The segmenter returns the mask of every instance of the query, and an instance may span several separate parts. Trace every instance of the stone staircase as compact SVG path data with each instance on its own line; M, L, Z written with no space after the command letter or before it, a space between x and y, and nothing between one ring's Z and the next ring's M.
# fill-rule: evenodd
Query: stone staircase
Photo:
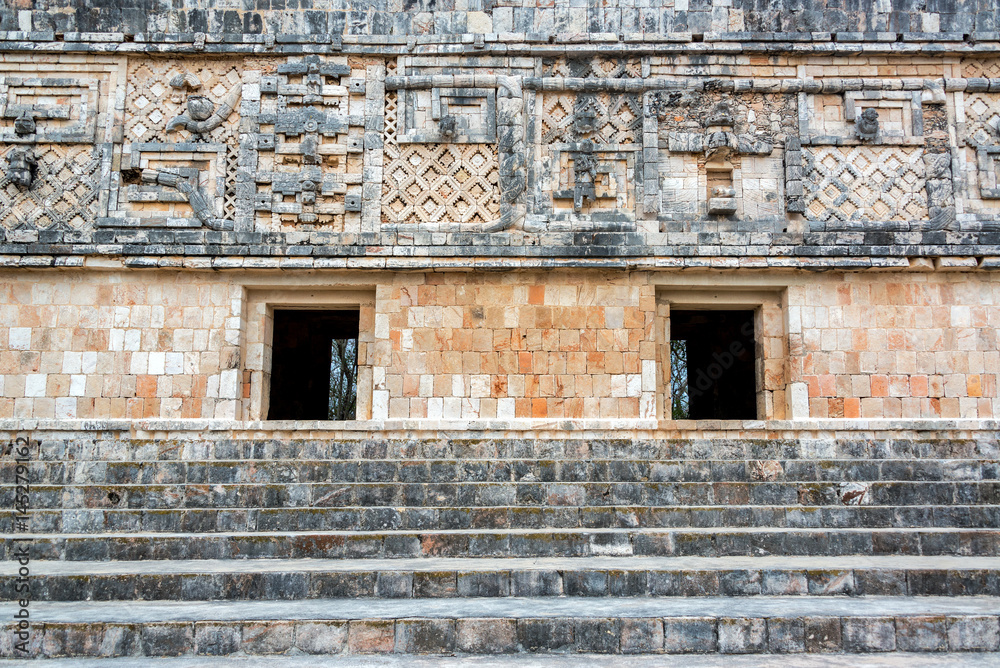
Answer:
M31 655L41 657L411 653L425 654L574 653L742 653L997 652L1000 645L1000 448L994 440L604 441L568 440L176 441L82 440L44 442L31 466ZM0 614L10 621L16 570L9 513L2 527L7 548L0 570L5 594ZM13 463L2 461L4 507L13 507ZM15 656L9 627L0 640L0 655Z

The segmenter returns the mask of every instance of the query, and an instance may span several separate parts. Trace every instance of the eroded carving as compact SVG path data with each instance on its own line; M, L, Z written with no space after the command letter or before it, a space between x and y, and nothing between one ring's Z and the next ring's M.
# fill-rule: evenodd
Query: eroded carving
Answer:
M715 106L704 121L705 130L701 133L685 132L671 132L668 136L668 150L677 153L703 153L706 159L723 159L730 155L770 155L775 147L770 141L748 133L738 133L734 131L735 122L733 113L728 103L722 102Z
M103 210L102 196L108 192L102 186L102 168L110 169L110 145L103 144L96 147L79 144L71 145L45 144L26 149L22 146L0 147L0 153L6 167L11 164L14 153L27 151L35 160L34 164L27 162L31 175L31 188L26 188L15 181L12 176L24 183L28 176L24 172L11 174L11 170L5 168L0 173L0 226L5 228L78 230L90 226Z
M870 107L863 110L855 121L857 135L864 141L869 141L875 139L879 132L879 117L877 109Z
M199 186L199 171L194 169L180 170L182 173L146 169L142 171L141 178L144 183L162 186L176 190L185 197L196 218L211 229L224 229L225 225L215 222L209 201Z
M218 108L214 102L206 96L197 94L189 94L186 101L187 112L176 116L167 123L165 129L168 133L179 128L183 128L194 134L199 136L207 134L221 125L233 112L239 103L242 89L241 84L237 83L232 86L226 94ZM189 72L184 72L171 79L170 84L173 88L181 90L196 91L201 88L201 83L197 76Z
M12 150L8 156L7 178L18 187L22 189L30 189L34 180L37 167L37 159L34 154L33 149L29 148L17 148Z
M363 78L354 78L345 58L325 60L317 56L306 56L300 60L279 65L275 74L262 76L260 85L261 103L254 139L258 153L257 172L252 176L258 187L254 205L259 221L277 225L324 225L336 231L345 230L350 222L357 225L363 173L363 135L365 122L359 102L367 89Z

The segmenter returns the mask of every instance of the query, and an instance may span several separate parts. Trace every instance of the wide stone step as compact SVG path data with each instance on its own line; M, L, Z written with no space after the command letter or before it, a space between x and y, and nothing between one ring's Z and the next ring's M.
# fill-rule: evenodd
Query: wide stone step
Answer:
M996 651L1000 645L1000 598L882 597L853 598L804 596L743 598L715 597L679 599L636 598L604 599L599 606L583 598L475 598L384 600L324 599L289 601L181 602L36 602L31 610L39 621L32 631L42 638L28 646L34 656L212 655L337 654L347 653L474 654L578 652L613 654L641 653L886 652ZM13 623L6 622L0 654L11 656ZM3 602L0 615L10 620L16 605Z
M388 482L431 483L466 482L702 482L781 481L802 482L932 481L997 480L1000 476L1000 463L992 459L901 459L879 460L836 459L736 460L632 460L610 459L574 460L285 460L234 460L154 461L36 461L29 464L27 475L34 485L88 484L152 484L211 483ZM0 462L0 474L9 473L15 462ZM2 475L4 481L13 480L13 475Z
M5 544L4 559L14 559L15 538L29 540L33 559L80 561L120 561L182 559L337 558L490 557L672 556L797 556L880 555L908 554L921 555L1000 556L1000 529L894 528L851 529L831 528L760 529L752 528L480 530L277 532L164 533L119 534L114 533L70 534L0 534Z
M276 531L385 530L544 528L676 528L688 527L855 528L901 527L984 528L1000 527L1000 505L945 505L941 506L723 506L657 507L635 506L493 507L377 507L248 509L242 508L191 508L158 510L114 509L29 510L29 525L35 533ZM0 517L0 527L9 531L13 517Z
M704 459L757 460L811 459L1000 459L1000 443L995 439L800 439L585 439L480 439L346 440L326 439L304 440L147 440L127 439L92 439L43 441L32 459L52 461L87 460L120 461L196 460L201 459L238 460L312 459L397 460L430 459L522 459L526 460L589 459L662 460ZM714 428L711 421L700 421L701 428L709 432Z
M32 486L32 508L141 508L216 507L241 508L380 506L594 506L611 505L690 506L713 505L843 505L856 503L878 505L1000 505L1000 481L839 483L831 482L628 482L521 482L499 483L358 483L208 484L144 485L140 484ZM0 505L14 506L15 487L0 487Z
M613 557L510 559L439 558L384 560L289 559L267 560L180 560L165 562L31 562L31 596L33 601L228 600L290 600L312 598L421 598L577 596L787 596L791 595L904 596L1000 596L1000 561L994 558L889 556L885 557L766 557L679 558ZM4 591L14 591L18 562L0 563L0 584Z
M33 659L31 668L249 668L356 668L468 668L472 661L477 668L571 668L620 668L623 661L619 654L573 653L502 654L471 656L467 654L435 655L395 654L364 655L356 654L327 655L289 654L247 656L240 654L229 656L208 656L196 655L169 657L76 658ZM857 654L825 654L810 658L811 664L804 664L804 655L798 653L784 654L686 654L683 658L684 668L800 668L807 665L829 668L858 668ZM1000 656L991 652L895 652L864 655L864 668L995 668ZM629 654L627 658L629 668L677 668L677 655L663 654Z

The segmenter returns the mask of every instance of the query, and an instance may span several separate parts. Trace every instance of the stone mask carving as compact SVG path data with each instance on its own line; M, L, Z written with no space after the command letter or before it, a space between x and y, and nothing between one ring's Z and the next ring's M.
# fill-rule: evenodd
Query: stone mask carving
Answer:
M875 138L879 131L879 124L878 111L874 108L865 108L857 118L856 123L856 128L858 136L863 140L870 140Z
M14 120L14 129L16 134L21 136L33 134L36 132L36 123L33 117L28 113L26 112Z
M440 119L439 124L439 128L441 135L447 138L453 138L457 133L457 119L451 115L447 115Z
M7 176L11 182L20 188L29 189L33 183L37 166L37 160L30 149L15 149L9 154Z
M704 123L706 127L732 126L734 123L733 115L728 105L724 102L717 105L713 110Z

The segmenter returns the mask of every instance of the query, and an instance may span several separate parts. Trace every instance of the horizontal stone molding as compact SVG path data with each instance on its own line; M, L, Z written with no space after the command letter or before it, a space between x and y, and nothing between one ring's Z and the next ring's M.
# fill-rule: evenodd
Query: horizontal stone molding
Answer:
M198 33L94 33L39 31L0 31L0 51L59 51L109 53L147 53L153 50L164 53L220 54L252 53L279 54L323 53L359 53L406 54L418 48L424 53L452 52L456 48L479 54L504 54L553 56L576 54L634 55L638 53L748 53L891 54L964 54L987 55L1000 52L998 33L963 34L903 33L903 41L865 37L859 32L856 39L835 39L845 33L707 33L695 35L690 32L658 33L580 33L555 35L517 32L475 34L382 35L201 33L202 41L198 41ZM878 33L884 36L898 37L896 33ZM476 45L476 38L482 38L482 45Z
M554 419L476 420L398 419L355 421L244 421L213 419L69 420L0 418L0 433L4 439L27 434L32 438L72 438L94 433L113 434L130 434L137 438L252 438L382 438L386 439L433 438L550 438L557 439L606 438L618 439L625 432L630 438L649 439L697 438L800 439L899 438L997 440L1000 436L1000 419L827 419L728 421L664 421L637 419Z

